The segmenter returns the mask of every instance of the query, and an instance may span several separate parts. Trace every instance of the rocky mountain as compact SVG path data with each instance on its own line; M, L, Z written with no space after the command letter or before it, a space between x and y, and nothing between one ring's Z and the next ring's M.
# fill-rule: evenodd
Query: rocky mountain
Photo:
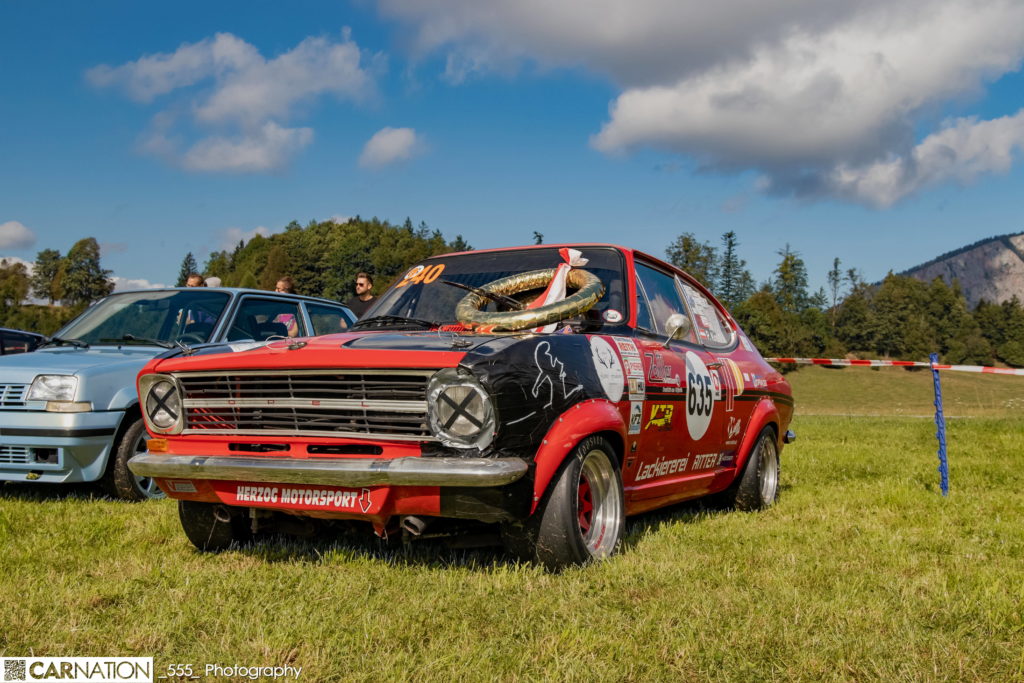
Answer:
M932 260L901 273L929 282L938 276L951 283L954 278L958 280L971 309L982 299L992 302L1002 302L1016 295L1024 302L1024 233L989 238L942 255Z

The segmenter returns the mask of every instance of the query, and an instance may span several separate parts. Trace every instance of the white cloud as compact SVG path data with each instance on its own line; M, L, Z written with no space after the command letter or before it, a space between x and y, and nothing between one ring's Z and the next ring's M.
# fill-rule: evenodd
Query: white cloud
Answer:
M249 134L230 139L222 137L209 137L199 141L186 152L181 161L183 167L189 170L204 171L256 172L268 171L283 166L290 156L308 145L313 140L313 130L309 128L283 128L269 120L259 129Z
M352 218L352 216L345 215L339 214L332 214L327 220L334 223L339 225L343 225L349 222Z
M259 226L247 231L237 227L229 227L221 232L221 239L220 250L226 250L231 251L241 242L247 243L257 235L264 237L268 237L275 232L264 226Z
M373 135L364 147L359 159L360 166L371 168L379 168L393 163L410 159L422 151L423 144L421 139L412 128L395 128L385 127Z
M114 291L118 291L142 289L157 289L168 286L163 284L150 282L149 280L142 278L125 278L117 276L111 278L114 282Z
M894 159L914 160L923 123L951 101L961 107L999 76L1019 69L1024 52L1024 4L1016 0L907 0L897 3L874 0L804 0L709 3L697 0L500 0L482 4L473 0L381 0L381 13L410 27L412 53L446 52L445 77L453 81L490 71L507 71L527 63L544 68L584 68L606 76L623 88L610 107L609 120L591 140L594 147L612 155L647 146L696 159L706 167L726 171L756 169L764 175L762 186L773 192L806 196L831 196L879 204L835 178L877 167L876 174ZM1011 158L1012 135L992 135L992 158ZM899 197L947 177L960 177L960 171L902 183ZM985 162L972 166L987 172Z
M166 107L154 115L150 130L143 134L138 148L190 170L213 172L262 172L280 168L312 141L313 129L288 125L301 109L323 96L358 102L376 97L374 74L384 67L383 56L372 56L366 64L360 49L345 30L339 42L322 37L308 37L290 50L271 59L264 58L254 46L231 34L221 33L196 43L181 45L175 52L150 55L119 66L100 65L85 72L87 80L96 87L117 88L138 102L150 103L158 97L174 95Z
M0 249L19 249L31 247L36 243L36 237L33 231L18 221L8 221L0 224Z
M962 118L948 124L941 130L927 137L906 156L890 158L859 167L841 165L826 177L827 188L834 194L880 207L886 207L923 188L950 181L966 184L986 173L1008 172L1016 156L1024 152L1024 108L1015 115L980 122L972 118Z

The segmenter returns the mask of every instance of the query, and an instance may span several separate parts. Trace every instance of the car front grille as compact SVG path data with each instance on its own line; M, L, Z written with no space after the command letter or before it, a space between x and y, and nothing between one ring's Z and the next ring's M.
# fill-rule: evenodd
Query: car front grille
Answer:
M29 388L29 384L0 384L0 409L26 409L25 397Z
M0 445L0 464L28 464L33 461L34 452L32 448L21 446L10 446Z
M302 435L426 441L434 440L426 421L426 385L434 370L345 370L238 371L229 373L181 373L175 375L182 388L185 417L184 433L248 435Z

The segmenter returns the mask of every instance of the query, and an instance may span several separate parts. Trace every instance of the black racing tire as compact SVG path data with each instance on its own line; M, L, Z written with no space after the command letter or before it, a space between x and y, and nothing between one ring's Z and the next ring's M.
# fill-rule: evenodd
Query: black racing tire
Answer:
M132 501L142 501L165 498L165 494L157 485L155 479L148 477L141 477L131 472L128 466L128 461L137 454L146 452L146 443L149 437L141 416L133 420L113 448L111 455L112 460L108 465L100 483L111 497Z
M581 441L562 464L533 516L525 526L527 532L525 539L532 542L533 558L550 570L555 571L604 559L615 553L620 544L625 525L624 493L615 450L604 437L592 436ZM529 548L523 542L523 535L507 534L506 543L514 553L521 555Z
M723 494L723 502L743 511L753 511L766 509L777 501L779 490L780 460L778 447L774 430L767 425L760 433L744 466L743 472Z
M204 552L217 552L228 548L233 544L241 544L251 539L252 535L244 511L231 509L220 504L179 500L178 505L179 519L186 536L195 547Z

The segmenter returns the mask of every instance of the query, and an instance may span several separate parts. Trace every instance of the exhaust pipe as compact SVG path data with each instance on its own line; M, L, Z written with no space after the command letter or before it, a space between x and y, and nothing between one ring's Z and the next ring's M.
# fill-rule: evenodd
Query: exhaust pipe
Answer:
M227 507L222 505L217 505L213 511L214 520L223 524L228 524L232 521L232 517L231 513Z
M417 516L409 515L403 518L400 524L401 528L414 536L421 536L432 520L426 519Z

